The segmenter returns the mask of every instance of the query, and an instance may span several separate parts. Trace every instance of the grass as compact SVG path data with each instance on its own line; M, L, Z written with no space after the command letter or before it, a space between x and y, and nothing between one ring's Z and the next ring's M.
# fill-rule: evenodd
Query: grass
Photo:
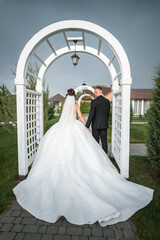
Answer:
M17 135L14 133L9 132L1 127L0 128L0 213L5 209L13 198L12 188L17 185L16 179L18 175L18 171L17 154Z
M132 122L148 122L148 118L146 117L133 117L132 120Z
M160 235L160 229L159 225L160 221L160 200L159 202L160 196L160 173L157 169L153 168L147 160L147 157L136 156L132 156L131 158L130 156L130 181L149 187L155 190L154 193L153 200L146 207L141 209L132 216L131 219L134 224L136 227L136 231L138 235L140 240L158 240Z
M45 132L54 124L58 122L60 117L58 116L56 116L56 117L52 119L49 121L48 122L46 128L45 127L44 132Z
M134 214L131 218L132 221L136 227L136 231L139 237L139 240L158 240L160 235L160 230L159 226L160 218L160 173L149 164L146 157L137 157L132 156L130 159L130 181L155 189L154 197L150 204L145 207ZM17 138L15 132L14 134L0 127L0 189L0 213L4 211L7 208L14 196L12 190L17 184L18 171L17 160ZM136 139L137 136L140 141L143 137L138 135L146 134L145 133L147 129L145 125L131 125L132 139ZM58 121L59 117L57 117L48 122L45 132L55 123ZM111 126L108 130L108 136L110 136Z
M147 124L131 124L130 129L130 143L145 143L146 141L147 132L148 126Z

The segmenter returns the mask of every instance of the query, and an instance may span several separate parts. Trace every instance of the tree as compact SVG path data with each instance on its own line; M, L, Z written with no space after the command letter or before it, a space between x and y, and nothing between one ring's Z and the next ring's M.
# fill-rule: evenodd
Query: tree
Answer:
M96 85L92 85L93 89L94 88L98 86L103 87L101 88L106 87L107 88L109 86L106 85L98 84Z
M48 107L48 120L50 120L54 118L55 110L55 108L54 103L51 103Z
M45 87L46 86L46 82L44 78L43 85L43 97L44 113L44 128L46 127L48 119L48 104L49 90L49 86ZM36 78L27 73L26 75L27 85L27 89L35 90L36 88ZM33 64L29 63L28 66L27 71L32 73L37 76L38 76L39 70L40 68L36 61ZM15 76L16 76L16 66L15 64L15 69L11 69L11 73Z
M159 66L155 68L155 75L153 78L154 84L154 88L152 102L148 111L148 126L147 143L146 141L148 156L148 160L152 165L157 167L160 168L160 64Z
M15 96L11 94L9 90L7 88L4 84L0 86L0 121L6 123L2 126L5 128L10 131L15 132L16 130L16 128L9 123L11 122L15 122L16 120L16 100Z

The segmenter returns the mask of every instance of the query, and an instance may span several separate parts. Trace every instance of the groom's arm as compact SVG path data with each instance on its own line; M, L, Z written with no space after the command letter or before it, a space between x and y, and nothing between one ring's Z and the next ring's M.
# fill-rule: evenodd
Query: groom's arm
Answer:
M92 99L91 104L91 106L88 118L87 122L85 126L88 128L89 128L92 121L94 117L95 113L95 105Z

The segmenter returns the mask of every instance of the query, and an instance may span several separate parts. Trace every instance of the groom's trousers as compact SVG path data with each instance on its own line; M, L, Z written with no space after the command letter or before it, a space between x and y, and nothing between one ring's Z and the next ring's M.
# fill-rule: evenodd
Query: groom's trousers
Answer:
M92 134L96 141L99 143L99 137L101 140L103 150L106 152L106 155L108 151L107 136L107 128L103 129L96 129L92 128Z

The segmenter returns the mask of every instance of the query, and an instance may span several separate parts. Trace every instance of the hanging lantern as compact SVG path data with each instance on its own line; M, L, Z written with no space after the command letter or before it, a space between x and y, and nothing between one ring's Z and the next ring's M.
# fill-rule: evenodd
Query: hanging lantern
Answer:
M80 58L79 57L76 53L71 56L73 65L76 66L77 65Z
M73 41L75 44L75 53L71 56L73 65L74 65L74 67L77 65L80 58L79 57L76 53L76 44L78 40L73 40Z

